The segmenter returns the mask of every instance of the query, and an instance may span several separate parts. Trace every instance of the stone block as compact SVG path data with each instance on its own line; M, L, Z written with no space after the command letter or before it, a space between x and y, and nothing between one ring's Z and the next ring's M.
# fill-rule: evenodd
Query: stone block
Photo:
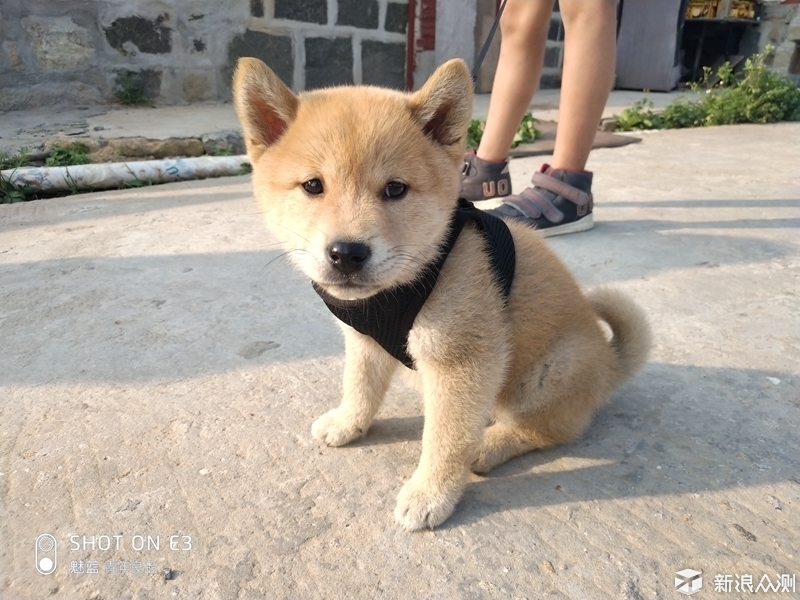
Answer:
M306 56L305 73L305 89L312 89L353 83L353 63L352 42L350 38L328 38L312 37L305 39L305 52Z
M275 0L274 4L274 17L277 19L283 19L322 24L326 24L328 19L327 10L327 0L305 0L301 1L293 0Z
M89 63L95 55L91 44L88 31L84 28L77 25L68 17L58 17L52 18L40 17L22 19L23 27L30 37L33 47L37 62L45 69L70 69L82 67Z
M213 99L215 94L214 85L206 74L195 73L184 76L181 81L181 87L188 102L192 102L205 101Z
M553 19L550 22L548 33L548 40L555 41L563 41L563 32L561 20Z
M377 29L379 25L379 10L377 0L338 0L338 6L337 25L347 25L359 28L368 29Z
M406 44L402 43L388 43L364 40L362 44L362 83L398 89L405 89Z
M281 79L287 86L292 87L294 83L293 78L294 61L291 37L273 35L257 31L247 30L244 34L238 35L231 41L228 51L228 66L224 73L229 87L233 70L239 57L256 57L265 62Z
M556 68L557 69L561 67L561 46L548 46L545 50L544 63L544 67Z
M165 140L153 140L138 137L120 138L108 140L109 145L119 157L144 158L150 157L159 158L168 158L180 156L201 156L205 154L205 149L201 140L197 138L169 138Z
M389 32L400 33L404 34L407 32L408 20L408 4L395 3L391 2L387 4L387 8L384 29Z
M775 51L771 67L772 70L785 74L789 73L790 67L797 45L795 42L787 40L778 46Z
M796 83L800 84L800 42L794 42L794 49L790 58L788 69L788 74Z
M250 0L250 12L251 16L258 18L264 17L264 7L263 0Z
M134 52L133 47L140 52L150 54L165 54L171 52L172 48L171 35L171 29L162 24L169 19L169 15L165 13L153 19L137 16L118 18L109 27L105 28L106 39L111 46L124 55Z
M4 82L0 87L0 111L27 110L33 107L46 106L67 106L71 107L101 104L106 100L103 93L95 86L77 82L50 82L31 85L9 85Z
M8 64L12 68L16 68L22 65L19 56L19 50L17 42L4 42L3 46Z
M206 154L211 155L216 155L227 154L236 155L245 154L246 150L243 136L241 131L235 130L230 130L211 133L202 135L201 138Z
M146 69L138 71L124 69L116 71L115 81L114 82L116 91L128 89L136 91L140 93L147 99L152 100L160 96L162 78L162 74L160 70L152 69Z
M545 73L540 78L539 87L542 89L553 89L560 88L561 84L561 75L558 73Z
M104 148L108 146L108 140L95 138L87 136L66 135L62 133L58 133L44 142L44 152L50 152L56 144L66 147L70 147L74 144L79 144L85 146L87 154L94 154L100 151Z
M800 41L800 9L791 21L787 29L786 35L786 39L793 41Z

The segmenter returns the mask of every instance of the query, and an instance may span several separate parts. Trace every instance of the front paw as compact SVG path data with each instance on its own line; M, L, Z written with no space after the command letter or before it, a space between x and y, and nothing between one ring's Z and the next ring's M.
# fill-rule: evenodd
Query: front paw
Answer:
M358 419L351 415L345 413L339 407L326 413L314 421L311 432L313 437L323 443L329 446L341 446L346 444L353 440L363 436L366 432L369 425L361 423Z
M398 524L408 531L413 531L425 528L432 529L445 521L453 511L461 495L463 483L452 484L448 486L437 485L426 478L415 475L405 483L398 496L394 517Z

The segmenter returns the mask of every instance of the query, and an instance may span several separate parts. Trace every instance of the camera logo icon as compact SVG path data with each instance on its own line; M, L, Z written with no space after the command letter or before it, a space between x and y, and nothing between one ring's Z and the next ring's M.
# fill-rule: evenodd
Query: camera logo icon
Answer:
M43 575L49 575L53 573L57 566L57 543L55 538L50 534L42 534L36 538L35 549L35 566L37 571Z
M703 582L702 577L702 572L688 568L675 573L675 587L678 592L685 595L692 595L698 592L702 589Z

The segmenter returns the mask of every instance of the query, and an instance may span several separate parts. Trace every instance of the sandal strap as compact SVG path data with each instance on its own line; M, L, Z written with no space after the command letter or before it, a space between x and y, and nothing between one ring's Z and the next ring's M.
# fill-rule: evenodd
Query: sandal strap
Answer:
M543 195L534 188L527 188L519 194L509 197L504 200L503 204L509 205L529 219L536 219L543 215L552 223L560 223L564 218L564 214L556 207L552 203L547 197Z
M592 195L576 188L568 184L545 173L539 172L533 173L532 182L535 186L552 192L571 201L576 204L582 207L587 207L591 205L592 201Z

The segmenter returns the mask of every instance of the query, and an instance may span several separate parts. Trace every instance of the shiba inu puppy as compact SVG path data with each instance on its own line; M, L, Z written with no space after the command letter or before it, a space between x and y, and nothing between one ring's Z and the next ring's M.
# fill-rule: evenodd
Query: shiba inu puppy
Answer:
M297 267L309 277L328 304L352 305L412 285L438 261L441 268L403 343L407 367L373 338L342 322L346 353L343 402L314 421L311 435L329 446L341 446L366 434L398 367L423 389L425 418L421 458L417 469L400 491L394 515L401 527L411 530L438 526L452 513L465 485L468 470L483 474L512 457L576 439L617 384L634 374L645 362L651 345L648 325L640 309L620 292L604 289L584 295L571 275L531 227L508 221L517 263L507 298L499 283L486 237L473 222L465 224L442 264L442 248L448 238L456 208L467 127L471 116L472 82L464 61L453 60L440 67L419 91L409 94L367 86L322 89L295 95L259 59L240 59L234 78L234 99L253 169L254 195L270 226ZM611 340L605 336L600 319L610 326Z

